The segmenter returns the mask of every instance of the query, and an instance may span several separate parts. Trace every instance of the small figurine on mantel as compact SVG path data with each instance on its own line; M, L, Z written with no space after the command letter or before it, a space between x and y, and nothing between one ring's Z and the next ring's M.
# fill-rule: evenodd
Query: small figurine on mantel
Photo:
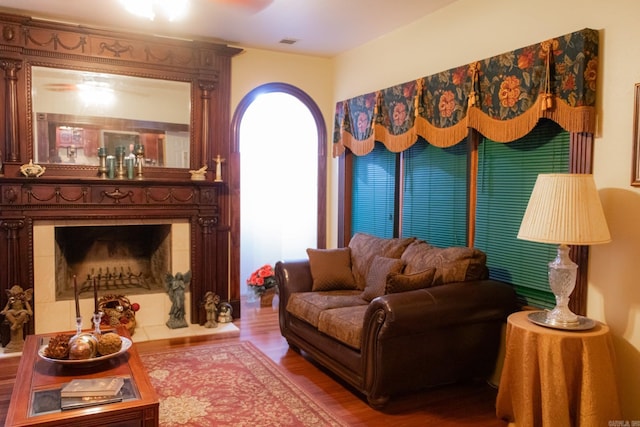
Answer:
M190 170L189 172L191 175L191 180L196 181L201 181L205 180L207 168L207 166L206 165L201 168L197 170Z
M205 299L203 303L204 308L206 313L206 322L204 325L205 328L215 328L218 326L217 319L218 310L220 302L220 296L210 291L205 293Z
M226 159L221 158L220 154L218 154L214 160L216 164L215 175L214 183L215 182L222 182L221 165L225 160Z
M176 273L175 277L170 273L166 273L165 284L166 290L171 300L172 304L169 314L170 318L166 323L167 327L173 329L187 327L188 325L185 319L186 312L185 309L185 293L191 278L191 272L189 271L186 273Z
M8 300L4 310L0 311L0 314L4 315L6 320L10 326L10 340L5 349L5 353L16 352L21 352L24 346L24 340L23 327L33 314L30 304L34 290L31 288L25 291L18 285L14 285L11 289L7 290Z
M32 158L28 164L23 164L20 168L20 172L26 177L39 177L45 173L46 168L38 164L34 164Z

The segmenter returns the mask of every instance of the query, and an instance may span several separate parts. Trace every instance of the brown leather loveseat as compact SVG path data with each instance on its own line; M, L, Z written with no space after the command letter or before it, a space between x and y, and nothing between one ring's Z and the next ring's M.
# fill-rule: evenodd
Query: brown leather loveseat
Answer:
M315 360L364 394L372 407L381 408L393 396L433 386L474 378L488 378L494 370L499 349L502 326L507 316L516 309L515 293L510 285L487 279L486 254L474 248L437 248L417 239L384 239L364 234L355 234L347 248L324 250L308 249L309 259L277 263L275 270L280 295L279 318L281 332L292 348L304 351Z

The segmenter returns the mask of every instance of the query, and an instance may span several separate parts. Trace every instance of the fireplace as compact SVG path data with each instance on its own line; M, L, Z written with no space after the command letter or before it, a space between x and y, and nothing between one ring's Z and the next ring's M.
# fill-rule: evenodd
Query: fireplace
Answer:
M2 67L5 83L0 105L0 114L4 119L4 138L0 145L3 176L0 183L0 306L7 304L6 291L17 283L26 289L34 288L34 316L25 327L25 333L30 334L50 327L48 323L62 322L65 329L69 328L68 314L63 322L55 312L47 313L53 304L67 304L68 312L74 312L71 300L55 302L54 229L50 224L67 227L66 222L85 221L101 224L111 222L115 225L147 222L172 224L171 273L192 271L190 290L193 296L189 305L189 323L204 325L207 316L200 303L207 292L213 292L232 305L234 317L240 317L240 291L238 263L229 259L239 248L229 238L237 229L238 169L237 149L232 148L229 129L231 58L241 51L222 44L185 41L75 26L4 14L0 19L6 36L0 43L0 50L4 52ZM134 179L104 179L99 167L74 163L47 163L45 174L36 178L23 176L19 169L32 158L37 163L37 152L50 152L37 144L47 139L34 124L32 93L35 85L30 65L44 61L58 68L83 70L182 82L190 84L188 167L144 167L144 173ZM168 313L161 300L141 304L140 317L152 314L144 307L152 307L160 319ZM218 155L227 160L221 170L222 180L214 180L213 159ZM198 169L204 166L209 168L203 181L192 180L189 169ZM90 310L89 298L83 298L81 310ZM178 221L182 238L177 239L174 221ZM66 41L61 43L38 43L52 38ZM51 260L44 269L39 266L44 257ZM43 234L47 234L46 244L38 243ZM138 294L135 299L146 300L147 294ZM176 247L184 256L176 259ZM5 337L4 329L0 323L0 337ZM130 51L128 55L121 55L122 49ZM36 38L18 36L28 33ZM88 48L99 45L106 48L100 49Z
M36 180L5 177L0 183L0 258L6 267L5 274L0 275L0 288L7 289L14 284L20 284L24 289L33 288L33 317L26 327L27 333L42 333L73 329L75 310L70 286L74 274L83 291L80 296L80 310L86 326L94 308L92 292L87 292L87 278L100 277L101 295L108 291L125 295L142 307L136 315L137 325L165 325L172 302L163 288L163 274L192 271L186 302L187 321L193 325L206 323L206 314L201 303L209 290L232 305L234 318L240 317L239 291L229 284L229 227L220 225L219 196L223 184L206 181L185 181L150 179L138 180L111 180L79 178L60 178L43 176ZM144 277L144 284L135 290L128 286ZM82 257L67 253L72 246ZM121 252L130 255L126 261L120 259ZM138 238L148 229L151 237ZM83 256L96 249L88 261ZM62 283L56 290L56 275ZM5 305L7 300L0 295L0 301Z
M34 295L35 333L45 333L73 329L75 315L72 272L76 273L80 296L80 308L85 327L89 327L89 322L94 308L93 289L88 287L87 275L100 276L99 295L112 294L124 295L141 306L136 315L136 322L139 327L162 325L167 321L171 302L163 286L164 273L187 272L191 266L190 247L190 223L184 219L170 219L162 221L155 219L130 221L104 219L99 221L76 220L36 221L33 226L34 262ZM143 272L145 286L131 286L126 273L129 268L134 272ZM191 313L191 288L186 294L187 320ZM107 266L111 274L115 269L117 274L107 275Z
M80 296L93 295L94 283L100 295L109 294L125 294L130 295L163 292L166 273L170 272L171 224L133 224L131 225L98 225L56 226L54 231L55 243L55 259L56 269L55 276L56 300L66 300L74 298L74 281L76 282Z

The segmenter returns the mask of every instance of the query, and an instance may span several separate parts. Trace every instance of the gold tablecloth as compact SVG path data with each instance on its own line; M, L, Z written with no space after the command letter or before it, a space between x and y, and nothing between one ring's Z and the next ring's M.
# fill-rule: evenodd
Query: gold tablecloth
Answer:
M598 322L594 328L586 331L567 331L548 328L536 325L527 318L528 312L518 312L508 316L505 357L496 404L496 413L498 418L512 422L518 427L535 426L561 426L600 427L607 426L609 421L621 419L620 409L614 369L615 354L608 326Z

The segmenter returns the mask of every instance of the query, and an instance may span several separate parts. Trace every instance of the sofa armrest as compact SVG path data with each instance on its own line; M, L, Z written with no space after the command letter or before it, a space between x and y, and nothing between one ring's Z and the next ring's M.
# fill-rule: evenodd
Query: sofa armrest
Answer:
M435 287L400 293L384 295L372 300L365 316L363 336L366 345L367 338L373 338L366 329L382 322L375 339L382 339L386 336L397 336L419 334L428 330L457 325L491 321L504 321L508 315L517 309L515 292L510 285L492 280L483 280L452 283Z
M366 312L363 326L361 351L364 376L364 387L368 400L374 404L383 404L390 395L431 385L447 383L460 379L489 376L495 366L503 323L507 316L516 309L515 293L510 285L491 280L452 283L425 289L381 296L372 300Z
M307 292L312 290L313 281L308 260L296 260L292 261L278 261L275 266L275 274L279 290L281 296L290 294L296 292Z
M288 337L287 331L289 326L287 319L289 315L286 310L289 298L293 293L300 292L307 292L312 290L313 280L311 275L310 266L308 259L300 259L302 260L284 261L277 261L274 271L277 282L279 298L279 319L280 329L283 336Z

